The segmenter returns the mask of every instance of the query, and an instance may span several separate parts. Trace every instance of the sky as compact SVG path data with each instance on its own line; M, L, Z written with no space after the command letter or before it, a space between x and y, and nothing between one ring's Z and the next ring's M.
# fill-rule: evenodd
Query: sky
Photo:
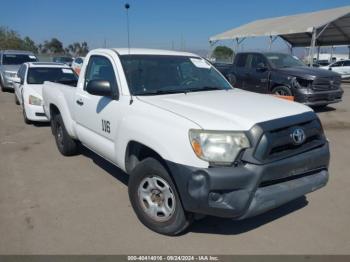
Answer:
M56 36L65 46L73 42L87 41L90 48L104 47L105 43L109 47L127 47L126 12L123 4L128 3L132 6L129 10L130 28L130 41L132 47L196 50L209 50L208 37L255 20L271 17L282 16L350 5L350 0L244 0L240 1L234 0L133 0L126 1L116 0L23 0L1 0L0 24L16 31L22 36L30 36L37 44ZM268 47L268 39L264 38L245 40L242 46L245 50L262 48ZM287 48L283 41L277 41L274 45L275 49Z

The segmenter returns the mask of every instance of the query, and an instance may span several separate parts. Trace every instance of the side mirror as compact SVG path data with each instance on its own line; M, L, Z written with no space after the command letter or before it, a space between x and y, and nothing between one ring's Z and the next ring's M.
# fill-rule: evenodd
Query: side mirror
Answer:
M328 70L332 71L332 67L329 67Z
M256 68L256 71L260 72L264 72L268 70L267 66L265 64L261 63L259 63Z
M112 91L110 82L106 80L93 80L89 81L86 87L86 91L90 94L94 95L99 96L113 97L113 93Z
M14 77L13 80L14 83L21 84L22 82L21 78L17 77Z
M235 75L230 73L230 74L227 75L227 78L228 80L231 84L232 85L234 86L236 83L236 76Z

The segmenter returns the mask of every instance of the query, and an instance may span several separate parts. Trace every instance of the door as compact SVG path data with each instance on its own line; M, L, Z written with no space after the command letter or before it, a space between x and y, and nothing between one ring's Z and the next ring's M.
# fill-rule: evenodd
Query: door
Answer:
M112 161L115 159L115 151L114 140L118 122L118 115L120 112L120 102L111 96L111 97L92 95L86 91L86 86L93 80L104 80L109 81L113 93L115 94L119 93L116 73L116 68L111 57L99 55L90 56L89 62L84 77L84 81L80 81L79 85L84 85L82 86L78 86L75 99L75 117L77 124L77 128L79 139L82 143L97 153Z
M350 60L347 60L343 62L343 66L342 71L343 77L350 77Z
M337 73L342 74L343 70L343 61L339 61L335 63L330 66L330 70L331 70Z
M245 80L246 90L251 91L259 93L267 93L268 91L268 82L269 74L268 65L266 60L264 56L260 54L249 54L247 58L246 66L248 74L246 76Z

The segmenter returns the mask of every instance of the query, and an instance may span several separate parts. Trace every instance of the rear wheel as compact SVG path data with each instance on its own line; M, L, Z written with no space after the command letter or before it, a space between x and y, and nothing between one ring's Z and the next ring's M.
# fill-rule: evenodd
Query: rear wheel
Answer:
M141 222L150 229L158 233L168 235L176 235L184 231L190 224L191 220L184 210L175 186L170 176L165 168L158 160L151 158L147 158L139 163L131 172L128 187L130 201L136 214Z
M291 91L288 87L284 86L278 86L274 88L273 87L272 93L279 96L291 96L293 95Z
M54 116L54 137L55 135L56 144L61 154L65 156L70 156L74 155L78 153L78 146L76 141L70 137L64 125L62 118L60 114L58 114Z

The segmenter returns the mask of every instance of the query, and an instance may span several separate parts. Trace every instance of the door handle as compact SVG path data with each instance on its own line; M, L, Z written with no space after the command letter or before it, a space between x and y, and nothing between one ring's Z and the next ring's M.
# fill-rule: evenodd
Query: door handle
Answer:
M85 103L80 99L76 101L77 104L81 106Z

